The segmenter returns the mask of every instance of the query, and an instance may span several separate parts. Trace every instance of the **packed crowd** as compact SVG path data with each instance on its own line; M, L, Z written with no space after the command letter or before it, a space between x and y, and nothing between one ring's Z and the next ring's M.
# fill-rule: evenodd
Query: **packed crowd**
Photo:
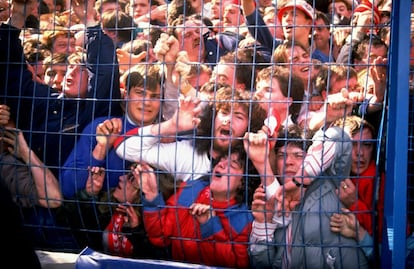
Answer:
M369 268L377 267L382 233L385 176L382 164L377 162L386 113L388 48L390 39L391 0L330 0L320 1L286 0L274 2L269 0L174 0L166 2L159 0L75 0L68 4L63 0L0 0L0 68L1 180L20 209L37 247L68 248L66 238L78 249L88 246L96 250L123 257L160 259L236 268Z

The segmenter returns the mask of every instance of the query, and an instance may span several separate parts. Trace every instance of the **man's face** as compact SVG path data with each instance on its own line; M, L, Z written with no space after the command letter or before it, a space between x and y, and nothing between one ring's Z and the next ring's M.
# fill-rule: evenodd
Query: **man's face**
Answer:
M101 10L98 10L98 14L103 14L104 12L113 11L122 11L122 9L120 5L116 3L106 3L101 6Z
M69 65L64 78L63 83L63 89L65 96L75 98L79 97L81 98L85 98L87 93L88 85L88 74L87 70L83 65L76 64Z
M316 48L324 48L330 45L330 30L329 25L326 25L324 21L321 19L319 19L315 21L315 26L313 34L313 39L315 43Z
M298 9L288 8L283 13L281 21L285 38L286 39L290 40L303 38L303 36L308 36L310 32L310 28L312 24L312 20L306 16L304 12Z
M76 41L74 37L67 38L69 37L65 36L57 36L53 43L52 53L60 53L69 55L70 54L74 52L75 52Z
M387 47L386 47L382 45L380 46L373 46L367 47L367 48L362 61L367 64L373 64L375 59L380 56L384 58L387 58L387 54L388 52Z
M359 175L364 172L365 172L369 165L371 161L374 148L374 144L372 140L373 136L369 128L364 128L361 133L359 132L352 137L353 146L352 153L352 161L351 170L354 175Z
M350 92L361 92L362 89L361 88L358 82L357 77L351 77L347 79L338 80L337 81L335 77L331 79L331 85L330 90L328 94L335 94L341 92L342 89L344 88L348 90Z
M161 102L160 86L158 86L156 90L145 90L141 87L136 86L131 88L127 96L127 112L132 121L138 125L142 126L152 124L156 119L158 115L160 110Z
M220 0L212 0L211 3L211 18L212 20L216 19L220 19L222 15L221 6Z
M137 187L139 184L133 175L123 175L119 177L119 182L113 193L113 196L118 202L123 203L130 202L128 203L133 203L139 195L139 191Z
M331 16L335 15L339 17L337 18L341 18L344 17L350 19L352 15L352 10L348 10L348 9L345 3L338 1L333 1L333 3L329 4L328 7L328 14Z
M243 137L247 129L249 122L249 118L247 113L241 105L233 104L230 111L221 110L217 112L215 119L214 126L215 128L214 133L214 137L213 148L218 151L224 152L228 150L229 146L238 143L240 138Z
M228 27L236 27L240 25L243 21L243 16L240 11L240 6L232 4L231 4L224 7L223 18L223 26Z
M10 6L8 1L0 1L0 21L5 21L9 18L9 14L10 10L9 11Z
M33 68L35 76L41 80L41 81L45 81L45 72L43 64L43 61L37 61L39 62L31 63L31 65ZM48 82L47 84L49 84Z
M184 23L184 25L179 25L176 31L177 37L181 50L187 51L190 61L203 62L204 58L204 46L202 34L200 30L200 22L189 20Z
M306 152L301 148L295 145L290 143L285 147L283 146L277 150L276 157L277 171L279 175L281 175L285 182L287 178L295 176L300 169L306 155Z
M148 0L131 0L129 10L130 8L130 15L135 19L136 19L144 15L149 14L150 10L150 4Z
M291 98L284 96L280 88L279 82L274 78L271 80L261 80L257 82L255 96L261 101L261 105L267 112L271 108L277 111L281 115L287 115L289 107L291 103Z
M231 85L233 87L235 87L236 83L235 79L235 68L234 64L228 63L221 63L219 62L214 68L212 73L211 80L212 81L219 83Z
M66 72L67 65L65 64L53 64L46 69L44 75L44 82L51 87L59 91L62 91L62 85Z

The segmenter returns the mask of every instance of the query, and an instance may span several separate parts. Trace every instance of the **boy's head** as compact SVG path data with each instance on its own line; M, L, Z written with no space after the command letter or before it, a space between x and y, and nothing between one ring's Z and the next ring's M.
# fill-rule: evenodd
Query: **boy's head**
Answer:
M275 109L281 116L289 114L296 117L299 113L304 96L304 86L302 80L294 74L291 74L288 68L276 66L270 66L260 71L257 76L255 98L262 102L262 107L269 112L269 108Z
M213 147L213 151L219 155L227 152L229 147L237 144L242 143L242 138L247 131L252 132L256 132L262 128L266 115L266 111L262 109L259 103L252 100L251 92L235 89L229 86L224 86L218 89L212 101L203 108L201 115L201 121L198 127L197 134L197 141L196 146L198 152L209 152Z

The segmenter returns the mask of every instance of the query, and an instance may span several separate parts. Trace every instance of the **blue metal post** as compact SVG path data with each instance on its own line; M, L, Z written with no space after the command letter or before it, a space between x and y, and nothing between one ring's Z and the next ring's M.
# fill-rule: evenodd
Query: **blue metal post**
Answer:
M388 92L388 120L386 148L386 174L385 205L384 212L387 237L383 238L382 257L382 268L405 268L406 243L407 197L407 156L408 134L409 69L410 47L410 28L411 0L406 0L394 1L392 9L392 30L390 44L390 53L389 61L390 75L389 79L390 85Z

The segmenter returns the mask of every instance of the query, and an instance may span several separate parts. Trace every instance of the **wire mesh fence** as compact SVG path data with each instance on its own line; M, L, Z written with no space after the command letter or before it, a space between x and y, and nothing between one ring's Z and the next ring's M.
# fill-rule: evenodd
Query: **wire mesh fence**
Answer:
M254 1L250 0L220 1L147 1L137 0L11 1L0 0L1 90L0 116L1 132L1 180L11 194L26 231L37 249L79 253L86 248L130 261L147 259L222 267L380 268L396 259L392 236L406 240L407 265L411 264L412 195L413 93L411 88L401 89L397 98L407 100L407 111L399 111L393 90L405 73L411 75L411 68L395 61L395 57L412 61L412 54L396 46L410 22L396 17L403 10L411 9L411 2L371 1ZM396 155L389 140L398 134L392 122L400 117L408 121L408 137L395 137L408 142L407 171L390 171L387 165ZM408 229L391 231L395 220L390 221L399 203L404 203L406 220L399 220ZM397 188L399 172L408 179L405 198L401 200L390 194Z

